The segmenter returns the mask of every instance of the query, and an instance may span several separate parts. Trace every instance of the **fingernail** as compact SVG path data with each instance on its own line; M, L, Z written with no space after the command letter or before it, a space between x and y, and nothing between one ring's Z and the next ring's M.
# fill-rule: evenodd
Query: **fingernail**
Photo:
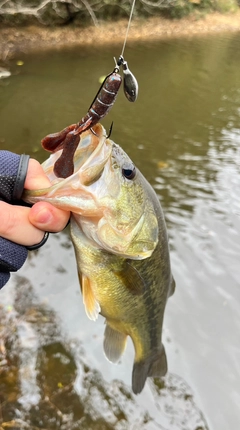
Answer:
M36 222L40 223L41 224L46 224L50 223L53 218L53 216L51 212L48 209L44 208L43 208L36 214L35 218Z

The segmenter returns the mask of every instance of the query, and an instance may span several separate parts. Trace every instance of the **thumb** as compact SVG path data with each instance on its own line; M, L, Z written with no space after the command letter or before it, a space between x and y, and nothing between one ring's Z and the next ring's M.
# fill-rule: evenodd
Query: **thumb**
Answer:
M29 246L38 243L43 239L44 233L37 228L29 222L29 213L30 209L26 207L20 206L13 206L2 201L0 201L0 211L1 215L0 232L0 236L4 238L14 242L25 246Z

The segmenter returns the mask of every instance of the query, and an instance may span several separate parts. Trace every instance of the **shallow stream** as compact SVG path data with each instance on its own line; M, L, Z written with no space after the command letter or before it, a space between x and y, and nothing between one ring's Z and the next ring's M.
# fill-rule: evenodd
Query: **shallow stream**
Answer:
M133 349L130 341L120 364L114 366L105 360L102 347L104 326L102 317L95 323L88 320L83 307L72 246L67 231L52 235L45 247L31 255L20 272L12 276L10 282L0 293L1 365L8 367L0 373L0 425L12 420L16 428L44 429L189 430L237 430L240 422L240 151L240 33L168 40L155 43L128 45L125 56L139 83L139 98L135 104L128 103L121 91L111 112L102 122L107 128L114 122L112 139L122 146L156 190L165 214L169 234L173 274L176 281L176 292L166 305L163 338L167 353L169 372L164 381L148 381L142 394L134 397L130 387L133 356ZM8 65L13 75L0 81L0 147L20 153L25 152L42 161L48 156L40 147L41 138L79 120L87 111L99 87L99 78L113 70L113 57L119 55L121 46L103 49L77 49L20 56ZM16 64L17 59L23 61L22 67Z

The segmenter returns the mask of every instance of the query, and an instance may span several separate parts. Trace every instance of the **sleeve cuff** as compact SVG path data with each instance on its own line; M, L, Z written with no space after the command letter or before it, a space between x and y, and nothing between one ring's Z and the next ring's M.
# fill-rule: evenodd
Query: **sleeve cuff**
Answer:
M0 288L1 290L3 286L8 282L10 277L10 273L8 272L0 272Z
M29 159L29 155L21 155L15 154L5 150L1 150L0 153L0 198L8 203L12 203L21 199L23 191L28 168Z
M0 280L0 286L2 281L3 284L5 284L9 278L9 272L14 272L20 269L24 263L27 257L28 253L27 249L23 246L10 241L1 237L0 238Z

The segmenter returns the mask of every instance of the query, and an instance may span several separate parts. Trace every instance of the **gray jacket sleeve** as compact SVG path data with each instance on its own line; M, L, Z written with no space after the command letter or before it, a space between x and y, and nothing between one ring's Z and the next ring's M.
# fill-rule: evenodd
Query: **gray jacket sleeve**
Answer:
M29 156L25 155L18 155L2 149L0 152L0 199L11 204L21 204L20 200L23 192L28 166ZM26 247L20 245L0 237L0 288L2 288L10 278L10 272L19 270L26 260L28 252ZM0 218L1 220L1 213Z

